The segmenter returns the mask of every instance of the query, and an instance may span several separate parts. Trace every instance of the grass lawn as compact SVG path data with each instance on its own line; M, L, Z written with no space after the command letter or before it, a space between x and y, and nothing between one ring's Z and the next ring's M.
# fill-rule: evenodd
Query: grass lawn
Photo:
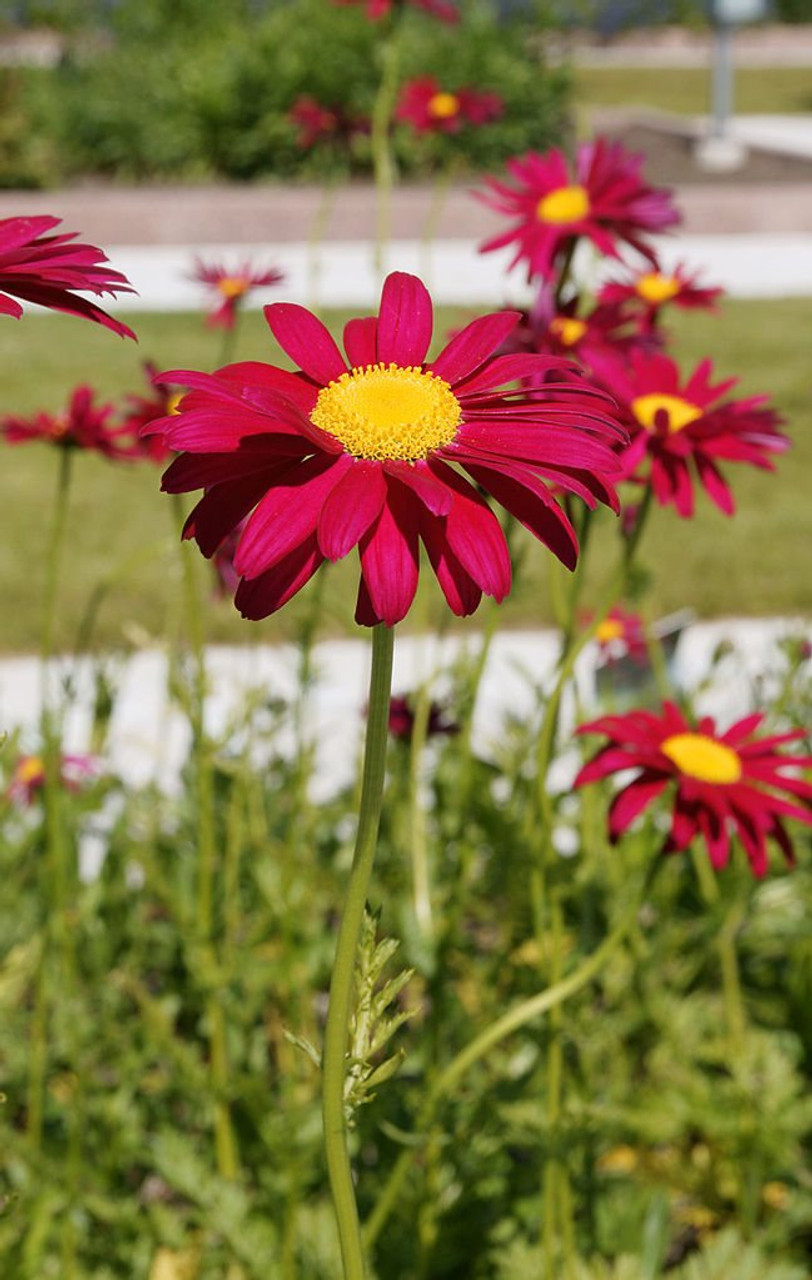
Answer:
M808 485L812 472L812 384L809 373L809 335L812 330L812 299L773 301L729 301L720 316L675 316L676 349L688 364L710 353L720 375L742 375L742 391L770 393L786 416L795 447L772 476L741 466L729 466L740 512L729 520L701 496L695 520L682 522L670 511L655 513L641 556L651 576L649 604L657 615L690 604L703 616L812 613L812 588L805 551L812 543L812 509ZM104 646L161 639L180 597L180 554L191 554L205 584L205 565L191 548L178 549L175 538L176 509L159 490L159 472L149 464L113 465L97 458L78 455L70 506L66 554L59 595L57 641L62 648L72 647L91 592L107 577L111 583L99 613L95 639ZM141 389L141 362L148 357L162 367L208 368L217 363L218 341L196 315L141 315L134 319L140 345L120 341L106 331L59 316L39 315L4 323L4 411L58 410L72 387L85 380L109 398ZM0 578L5 588L0 650L9 654L38 648L45 549L58 461L51 447L35 444L5 447L0 489L5 535L0 546ZM550 622L545 555L535 544L529 549L519 589L502 610L503 625L532 627ZM304 602L297 602L257 627L238 618L230 603L211 603L206 632L212 641L278 640L291 634ZM345 564L329 570L324 593L324 628L339 634L350 627L358 571L354 556ZM240 341L241 358L278 358L260 313L247 313ZM603 535L593 539L594 578L608 574L616 550L613 518L605 517ZM438 315L438 334L460 321L461 312L447 310Z
M574 67L573 72L573 100L582 108L618 106L645 106L692 115L708 114L710 101L710 71L706 68L688 68ZM743 67L735 70L734 91L735 111L746 114L779 114L812 113L812 77L808 68L800 67L763 68Z

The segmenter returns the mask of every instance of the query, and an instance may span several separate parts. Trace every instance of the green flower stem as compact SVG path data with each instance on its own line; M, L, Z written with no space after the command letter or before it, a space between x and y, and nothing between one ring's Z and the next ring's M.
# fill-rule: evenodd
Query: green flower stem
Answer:
M639 901L636 895L634 901L613 931L589 958L560 982L522 1001L495 1021L460 1051L437 1077L428 1091L417 1119L418 1139L401 1153L366 1225L364 1235L368 1246L374 1243L398 1201L404 1182L426 1139L426 1133L433 1121L440 1103L451 1093L469 1070L510 1034L558 1006L585 986L598 974L621 942L637 914Z
M211 952L209 969L219 971L214 954L213 927L213 897L216 862L216 838L213 766L210 747L205 728L205 704L206 682L204 630L201 604L194 564L186 548L181 548L185 604L194 665L194 683L189 711L196 765L197 805L198 875L195 923L199 946ZM206 992L205 1007L210 1049L209 1058L214 1111L215 1152L218 1172L223 1178L235 1180L239 1172L239 1162L228 1100L229 1076L226 1019L219 980Z
M318 311L319 303L319 288L322 266L321 250L329 220L333 210L339 186L339 174L332 174L325 182L320 195L319 204L307 237L307 290L310 310Z
M555 290L555 304L557 311L561 306L564 300L564 292L569 280L574 257L579 237L573 236L570 240L564 253L558 279Z
M62 961L65 979L72 968L72 941L66 918L69 873L60 799L61 757L59 737L49 696L49 662L53 655L57 592L72 475L72 448L60 447L53 515L45 555L45 574L41 639L41 731L45 782L44 789L46 856L44 866L43 901L50 906L50 917L46 920L35 982L27 1092L27 1133L34 1151L41 1150L44 1107L44 1091L48 1060L49 980L53 944Z
M337 941L323 1051L322 1096L325 1147L329 1179L338 1226L345 1280L364 1280L365 1271L363 1247L347 1143L347 1128L344 1105L347 1047L357 951L377 841L383 795L394 642L394 630L380 624L373 629L372 664L359 819L353 862Z
M381 42L379 49L381 74L377 93L372 107L370 141L377 198L377 213L374 264L377 273L382 276L384 269L384 250L390 237L391 223L391 198L395 177L395 166L391 146L391 125L397 94L399 74L398 42L397 31L393 29Z
M736 936L743 921L744 910L740 901L734 899L716 939L721 971L726 1023L732 1053L738 1057L742 1049L746 1035L747 1019L741 983L736 944ZM697 849L693 858L702 898L709 908L718 909L721 895L716 875L704 850Z
M425 814L421 789L421 767L426 743L431 706L431 683L427 680L420 685L417 697L410 744L409 767L409 838L411 857L415 915L422 938L431 945L433 941L434 927Z

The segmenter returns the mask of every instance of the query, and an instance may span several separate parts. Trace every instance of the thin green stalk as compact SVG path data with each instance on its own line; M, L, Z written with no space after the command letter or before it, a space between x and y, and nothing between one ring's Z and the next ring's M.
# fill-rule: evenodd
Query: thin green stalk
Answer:
M432 1123L440 1103L450 1094L468 1071L508 1036L536 1018L550 1011L578 992L599 973L622 940L637 914L639 903L637 898L613 931L589 958L559 983L523 1000L484 1030L459 1052L437 1077L428 1091L417 1119L417 1133L424 1136ZM422 1147L422 1140L404 1149L395 1164L365 1228L365 1239L368 1245L374 1243L398 1201L406 1178Z
M364 1280L365 1270L363 1247L347 1143L347 1124L344 1105L347 1048L357 951L377 841L383 795L394 642L394 630L381 624L373 629L372 661L360 809L354 856L336 948L323 1050L322 1097L325 1147L329 1179L337 1221L345 1280Z
M194 677L189 710L196 766L197 806L198 877L195 920L198 942L213 951L213 896L216 865L216 835L213 766L205 725L206 668L203 619L194 562L182 547L185 604L194 666ZM221 990L215 988L207 991L205 1003L209 1039L211 1084L213 1094L215 1148L218 1173L231 1181L238 1176L239 1166L236 1141L227 1097L229 1081L226 1022Z
M410 744L409 769L409 842L411 857L415 915L420 932L425 942L431 945L433 941L434 927L424 805L423 806L421 767L426 743L431 706L431 690L429 681L424 681L418 691Z
M736 1058L740 1055L746 1035L747 1019L741 983L736 944L736 936L744 918L744 911L740 901L734 900L716 937L716 942L720 963L726 1022L731 1051ZM704 850L697 849L693 859L703 900L709 908L718 909L721 895L715 873Z
M307 289L310 309L317 312L319 304L318 296L322 264L320 252L339 187L338 175L332 175L325 183L322 189L318 207L307 237Z
M395 177L395 166L391 146L391 125L396 99L398 84L398 39L396 30L392 30L381 42L379 48L381 75L371 114L370 142L372 154L374 178L377 196L377 210L374 266L377 274L382 276L385 266L384 257L391 230L391 198Z

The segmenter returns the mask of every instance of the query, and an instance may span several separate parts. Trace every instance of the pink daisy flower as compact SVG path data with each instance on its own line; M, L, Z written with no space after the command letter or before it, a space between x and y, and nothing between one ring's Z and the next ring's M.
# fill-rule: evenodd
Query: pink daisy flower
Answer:
M0 220L0 313L20 318L24 310L17 299L94 321L122 336L135 338L134 332L94 303L78 295L76 290L99 295L134 291L123 275L107 266L107 257L94 246L74 242L78 233L45 234L60 225L60 219L48 216L10 218Z
M697 282L700 272L689 273L682 264L678 264L673 272L664 272L656 268L638 273L628 280L609 282L602 287L598 295L599 304L623 306L634 304L642 307L642 318L645 325L650 326L656 323L662 310L670 304L683 309L701 309L713 311L724 290L720 287L700 287Z
M62 448L97 452L110 459L131 459L144 454L143 442L134 439L128 428L112 421L116 411L111 403L98 404L94 402L95 391L87 385L81 385L74 390L65 411L57 415L42 410L29 419L9 414L0 419L0 434L11 444L40 441Z
M611 664L627 657L636 663L645 663L648 659L645 625L642 618L638 613L615 605L596 627L595 636L601 660L604 664Z
M812 785L798 777L798 771L812 766L812 756L787 756L777 749L804 738L803 729L758 738L763 715L749 715L720 735L712 718L704 717L694 727L674 704L666 702L659 714L643 711L604 717L579 727L579 734L603 734L610 740L580 772L574 783L576 787L634 768L637 775L616 794L609 812L610 840L617 841L640 813L673 787L673 818L663 852L684 852L697 837L703 838L713 866L719 870L729 863L731 834L738 836L756 876L763 876L768 868L767 839L774 839L791 865L794 860L792 844L783 822L786 817L812 827Z
M624 434L611 415L608 400L565 363L550 357L493 355L519 319L515 312L481 316L456 335L435 360L425 363L433 328L432 301L418 278L394 272L384 283L379 316L350 320L344 330L345 359L326 327L302 306L280 303L264 309L273 334L298 368L296 373L258 362L235 363L212 374L182 371L163 375L192 388L175 415L147 428L163 431L170 447L185 451L165 472L164 487L169 493L205 489L184 530L209 557L244 517L248 516L233 562L241 581L234 601L244 616L257 620L276 611L305 585L325 559L338 561L359 547L361 573L356 618L362 625L395 624L407 614L417 587L421 541L451 610L461 617L475 611L483 593L502 601L511 584L510 556L500 524L476 486L487 492L571 568L577 560L577 541L569 520L551 495L548 485L617 508L610 478L618 468L616 449ZM519 388L516 381L546 369L551 376L542 388Z
M650 485L659 504L674 506L681 517L691 517L694 508L693 481L694 474L716 506L726 514L734 513L734 499L717 463L736 460L772 471L771 454L784 452L791 442L777 429L783 421L775 411L765 407L766 395L737 400L724 399L739 380L730 379L715 385L711 384L712 363L704 359L683 384L677 364L665 355L633 351L627 363L597 355L592 360L592 371L616 399L633 438L621 457L625 478Z
M236 322L238 307L253 289L277 284L284 279L284 273L274 268L259 272L246 262L230 270L221 264L207 264L196 258L192 279L211 287L215 300L214 306L207 318L207 324L212 327L219 327L230 330Z
M297 145L304 150L308 150L322 143L342 144L347 147L356 135L368 133L370 128L369 121L362 117L349 115L339 104L327 108L310 95L302 95L294 103L290 110L288 118L297 129Z
M37 796L45 786L46 772L44 760L38 755L25 755L20 757L15 766L7 790L8 797L15 802L29 806L33 804ZM60 767L60 782L67 790L76 791L98 771L96 763L91 756L66 754L62 756Z
M421 9L447 23L455 23L459 21L459 12L455 5L444 0L401 0L405 4ZM334 3L341 5L353 5L364 4L367 18L373 21L377 21L387 16L397 4L397 0L334 0Z
M600 139L578 146L573 172L561 150L553 149L544 154L531 151L507 164L512 183L487 178L488 191L478 194L484 203L513 220L509 228L480 245L480 253L516 245L511 267L524 260L529 280L537 275L549 280L554 278L561 258L578 237L589 237L600 253L615 258L621 257L617 246L627 243L655 264L656 258L645 237L663 231L681 221L668 190L649 186L640 175L643 156L629 153L619 144Z
M422 76L407 82L402 89L394 116L400 122L409 124L417 133L457 133L465 124L480 125L499 119L504 109L501 98L493 93L464 88L451 92L443 89L434 76Z
M391 698L388 723L389 731L394 739L409 743L412 738L416 716L412 701L408 696L396 695ZM453 736L459 732L459 725L448 719L446 709L432 700L430 705L426 731L428 737L439 736Z
M593 352L625 354L642 345L651 346L651 339L640 335L630 318L617 305L601 304L581 313L578 295L561 305L556 304L555 291L549 286L543 284L531 308L522 312L520 321L501 350L532 352L570 357L588 367Z

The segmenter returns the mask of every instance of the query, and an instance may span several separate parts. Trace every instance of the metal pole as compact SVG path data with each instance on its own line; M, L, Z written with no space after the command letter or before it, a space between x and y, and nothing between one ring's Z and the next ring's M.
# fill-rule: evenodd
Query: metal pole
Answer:
M714 25L712 76L712 120L711 135L716 138L726 137L733 108L733 74L731 28L729 24L722 20L718 20Z

